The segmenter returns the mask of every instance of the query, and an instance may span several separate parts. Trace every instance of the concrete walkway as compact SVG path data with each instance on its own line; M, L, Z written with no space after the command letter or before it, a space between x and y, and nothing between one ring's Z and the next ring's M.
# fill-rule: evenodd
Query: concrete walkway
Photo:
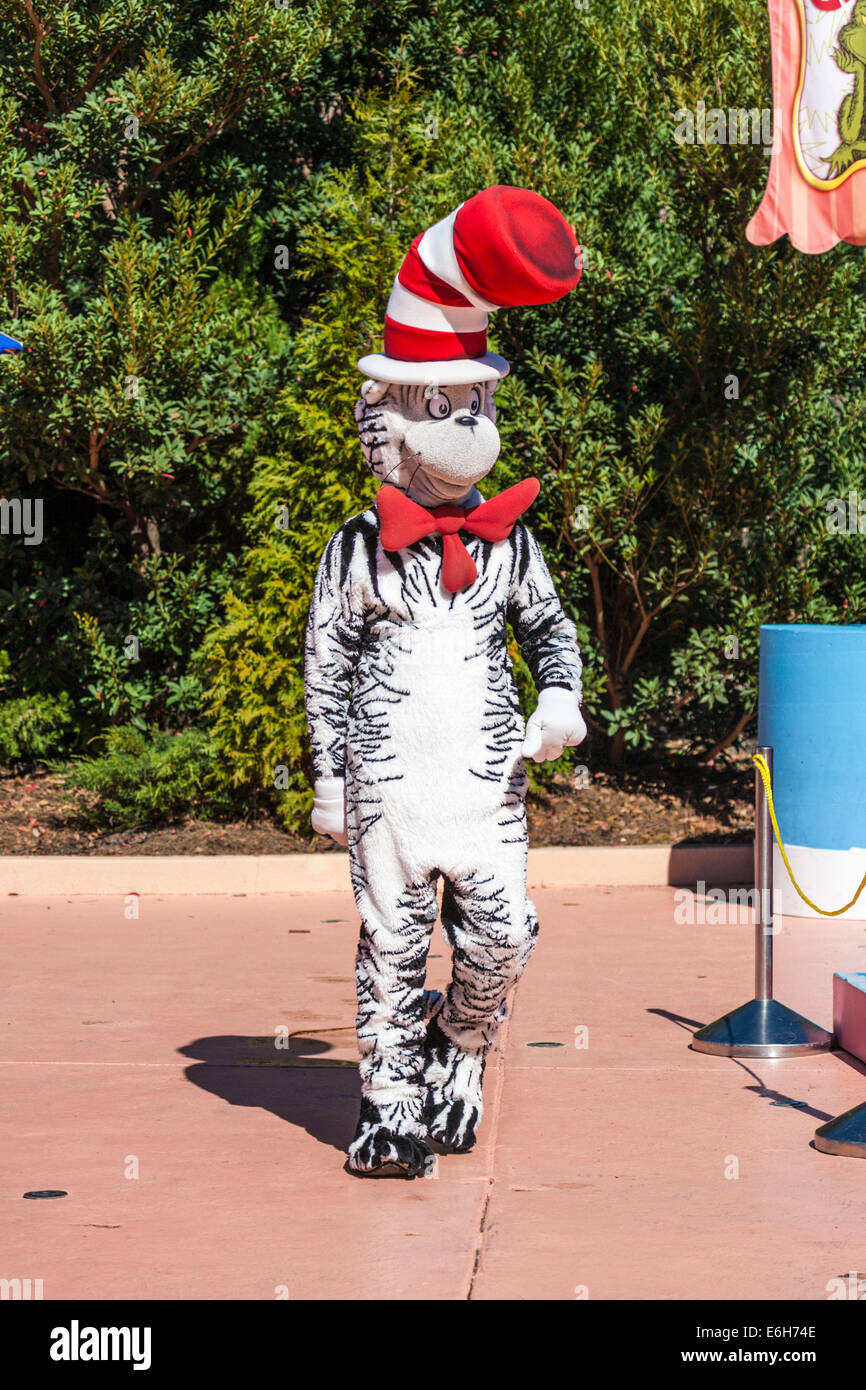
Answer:
M42 1279L45 1299L553 1299L827 1299L830 1280L866 1271L866 1163L822 1155L809 1146L818 1123L866 1099L866 1068L839 1055L746 1064L689 1052L690 1031L747 999L751 982L751 926L678 925L673 888L585 888L536 891L542 935L488 1076L482 1139L474 1154L441 1159L434 1180L363 1182L345 1175L341 1163L357 1114L352 972L357 926L350 894L147 898L113 898L4 898L1 931L4 973L0 1211L0 1278ZM866 923L787 921L776 941L778 997L829 1027L832 971L866 970ZM449 951L437 929L427 982L440 987L447 981ZM21 1200L25 1191L66 1189L60 1200Z

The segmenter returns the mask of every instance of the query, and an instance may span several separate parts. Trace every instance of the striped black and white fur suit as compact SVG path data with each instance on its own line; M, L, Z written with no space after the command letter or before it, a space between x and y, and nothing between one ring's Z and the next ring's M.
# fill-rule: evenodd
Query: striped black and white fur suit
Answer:
M317 574L306 642L307 707L316 777L345 777L346 820L352 885L362 922L356 969L362 1110L348 1165L369 1169L385 1159L430 1155L422 1142L429 1134L456 1150L471 1147L480 1113L484 1057L506 1012L506 997L523 970L537 938L537 918L526 892L526 774L521 756L524 728L506 645L509 622L539 689L558 686L580 695L581 665L574 626L563 612L538 544L521 521L501 543L464 536L479 573L475 583L455 594L441 586L442 540L434 535L394 554L381 547L377 511L373 508L347 521L329 542ZM453 980L429 1027L425 1018L425 971L441 878L443 929L453 952Z

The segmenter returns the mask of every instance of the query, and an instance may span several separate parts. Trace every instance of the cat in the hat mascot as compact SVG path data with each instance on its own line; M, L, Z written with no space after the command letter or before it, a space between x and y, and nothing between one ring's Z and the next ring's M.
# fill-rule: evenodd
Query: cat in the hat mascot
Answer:
M331 539L319 567L307 630L305 683L315 778L314 828L349 848L351 880L362 923L356 967L362 1107L346 1168L359 1175L417 1177L434 1161L430 1141L453 1153L471 1150L481 1116L484 1060L506 1011L506 1001L536 942L537 918L526 892L525 758L552 759L587 734L580 710L581 666L574 626L565 616L537 542L520 518L539 490L531 477L485 502L475 486L492 469L500 448L493 394L509 364L485 349L488 312L501 306L549 303L569 292L580 278L580 261L573 230L551 202L528 190L496 185L477 194L414 241L394 283L385 318L385 351L358 362L366 378L356 410L362 448L381 485L374 507L346 522ZM443 929L453 952L453 978L444 998L423 988L441 877ZM509 622L538 688L537 707L524 728L507 649Z

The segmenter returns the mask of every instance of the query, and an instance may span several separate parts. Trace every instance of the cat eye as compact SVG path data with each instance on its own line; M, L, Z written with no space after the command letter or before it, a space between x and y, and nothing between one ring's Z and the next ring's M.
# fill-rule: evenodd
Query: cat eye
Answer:
M428 412L433 418L442 419L447 418L451 413L451 406L450 402L446 396L442 394L435 394L427 401L427 408Z

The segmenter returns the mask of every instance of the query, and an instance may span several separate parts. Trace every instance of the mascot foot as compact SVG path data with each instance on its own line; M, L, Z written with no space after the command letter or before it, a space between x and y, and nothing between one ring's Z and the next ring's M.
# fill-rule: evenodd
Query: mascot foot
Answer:
M467 1052L456 1045L445 1035L434 1016L428 1025L425 1052L424 1080L427 1090L425 1116L428 1138L449 1153L468 1153L475 1146L477 1129L483 1115L482 1086L485 1064L485 1051Z
M410 1109L407 1103L377 1105L366 1098L362 1103L361 1112L355 1137L350 1145L345 1170L353 1175L361 1177L393 1177L407 1179L423 1176L435 1166L435 1156L426 1143L423 1123L406 1112Z

